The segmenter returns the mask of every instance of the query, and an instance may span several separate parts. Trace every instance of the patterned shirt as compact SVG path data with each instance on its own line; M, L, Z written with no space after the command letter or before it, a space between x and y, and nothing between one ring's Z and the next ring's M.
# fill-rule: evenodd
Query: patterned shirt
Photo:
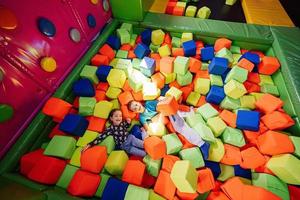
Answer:
M116 145L120 147L126 140L128 136L128 129L130 124L125 121L122 121L120 125L114 126L116 125L110 125L107 129L106 127L105 131L100 134L99 134L97 138L91 142L89 144L93 146L98 144L102 141L108 136L110 135L113 136L114 140L116 144Z

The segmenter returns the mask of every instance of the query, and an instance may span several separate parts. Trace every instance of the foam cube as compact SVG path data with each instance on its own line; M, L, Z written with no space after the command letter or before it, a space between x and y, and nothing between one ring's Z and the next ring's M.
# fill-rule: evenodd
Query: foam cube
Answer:
M129 84L131 88L132 88L134 92L138 92L142 90L143 86L143 83L147 81L147 79L141 72L137 70L133 70L132 74L128 78L129 80Z
M135 58L133 59L132 60L132 65L134 69L138 69L139 71L140 67L141 59Z
M120 43L123 44L130 43L130 33L125 29L117 29L117 35L120 39Z
M182 91L178 89L177 88L172 86L166 93L165 96L168 97L173 97L177 100L175 101L178 101L182 95Z
M94 147L90 148L83 152L80 158L81 165L81 169L92 172L93 173L99 173L103 168L107 159L107 154L106 147L100 146L92 146Z
M97 145L101 146L106 147L107 154L109 154L114 150L116 145L114 140L113 136L109 135L111 136L107 136L100 144Z
M44 155L54 156L66 159L70 159L71 158L76 146L76 141L73 137L67 136L63 136L55 135L51 140L44 152Z
M89 79L92 83L97 84L99 83L98 77L96 75L97 67L89 65L85 65L82 70L80 74L81 79L82 78L86 78Z
M233 63L234 59L233 61L233 56L229 49L228 49L225 47L224 47L218 51L217 52L215 55L215 57L220 57L225 58L227 59L229 63Z
M99 49L99 53L108 57L110 61L111 60L114 59L115 55L115 53L113 49L107 44L105 44Z
M96 103L96 99L91 97L80 97L79 100L79 114L83 116L89 116L93 115L94 111L94 108Z
M154 187L154 191L160 195L166 198L167 199L173 199L176 191L176 187L173 182L170 176L170 174L162 170L161 170L158 177Z
M110 35L112 36L109 36L106 42L111 48L115 49L115 50L120 48L121 43L120 39L116 36L114 35Z
M259 74L260 83L259 84L260 86L263 85L267 84L274 85L274 83L271 76L267 75Z
M248 179L252 179L251 174L251 170L242 168L240 165L236 165L232 166L234 167L234 172L235 176L243 177L244 178Z
M96 197L100 197L101 198L102 196L107 183L110 177L109 175L102 173L100 174L101 180L101 181L95 195Z
M87 130L82 137L80 137L77 141L76 145L79 146L83 147L94 140L98 135L98 133L96 132Z
M202 48L201 51L201 57L202 61L208 61L213 59L214 57L214 47L204 47L206 48Z
M196 112L201 114L203 118L207 121L210 118L217 116L219 114L217 110L208 103L205 104L198 108Z
M122 175L123 172L127 162L129 158L125 151L121 150L117 150L119 151L112 151L109 156L105 164L105 168L110 174L115 175Z
M161 136L166 135L166 128L164 124L159 122L155 123L150 123L149 125L148 134L154 136Z
M152 31L151 38L152 43L155 45L160 45L162 44L164 40L165 34L161 29L156 30Z
M31 180L35 181L39 183L52 185L57 183L57 182L64 170L66 165L67 164L65 160L60 159L52 157L44 156L42 156L35 164L29 172L27 177Z
M154 73L156 65L155 64L155 60L151 58L147 57L144 57L141 62L140 65L140 69L141 71L144 75L149 77Z
M260 63L260 59L258 54L254 53L247 51L249 52L244 53L240 58L240 61L243 57L244 58L248 60L254 64L257 65Z
M228 60L226 58L214 57L209 65L208 69L210 74L221 75L225 73L228 68Z
M37 162L37 161L43 157L44 157L43 152L45 151L42 149L37 149L37 150L27 153L21 157L20 162L20 173L26 176L28 175L28 174Z
M196 106L201 96L198 92L191 92L188 97L187 96L186 103L189 105Z
M223 120L219 117L212 117L207 120L207 124L211 129L213 132L215 136L216 137L220 136L226 128L227 126Z
M151 42L152 30L148 29L144 30L141 34L141 37L142 43L148 46L149 46Z
M282 130L289 127L294 125L295 123L293 119L288 115L285 113L277 111L275 111L269 114L264 115L261 119L261 120L266 126L268 128L271 130Z
M142 59L144 57L149 55L150 54L150 50L149 47L144 44L140 43L141 44L137 44L136 48L134 50L135 55L140 59Z
M300 137L293 136L289 136L289 137L293 144L295 149L294 154L295 155L298 157L300 157Z
M147 165L146 166L147 173L151 175L152 176L157 177L159 175L160 167L161 169L162 159L155 160L153 159L148 155L147 155L143 158L143 162Z
M128 200L143 199L149 199L149 190L145 189L146 188L138 187L133 185L129 185L126 192L124 200Z
M218 138L216 138L215 142L210 144L209 153L208 159L207 160L216 162L220 162L223 157L225 153L224 145L223 145L222 141Z
M192 166L191 162L187 160L184 160L180 161L176 161L172 169L170 176L177 189L181 192L190 193L194 193L196 192L198 176L196 169Z
M241 83L245 82L247 79L248 75L248 71L246 69L236 66L234 66L227 75L225 81L225 83L227 83L231 80L235 80Z
M67 189L68 186L77 170L78 170L78 167L77 167L70 165L66 165L66 166L64 170L57 183L56 182L56 186L58 186L62 188Z
M112 87L110 86L106 92L106 96L111 99L116 99L119 95L120 93L121 95L122 90L120 88Z
M184 51L184 55L187 57L191 56L195 56L196 54L196 44L194 40L190 40L190 41L183 42L182 45Z
M198 191L201 195L202 194L211 190L215 188L215 184L214 177L212 172L209 168L205 168L205 169L198 170L198 176L197 193Z
M91 60L91 64L95 66L106 65L110 64L109 63L109 57L105 55L103 55L97 54L93 56Z
M185 32L183 33L182 34L181 39L181 43L183 43L187 41L193 40L193 34L191 33Z
M150 190L149 199L150 200L165 200L165 198L164 198L158 194L153 191L155 190ZM172 1L171 3L173 3Z
M159 55L162 57L170 56L171 54L171 52L170 47L166 44L158 48Z
M182 160L187 160L191 161L193 167L197 168L205 166L204 165L204 163L202 155L200 149L198 147L194 147L192 148L184 149L179 152L179 155Z
M162 71L163 76L164 74L165 80L165 84L168 84L174 81L175 81L176 77L176 73L163 73Z
M165 83L165 78L163 74L159 72L158 72L153 75L151 77L152 82L156 84L159 89L162 89L164 87Z
M165 142L166 144L167 154L176 154L180 151L183 146L183 145L177 135L173 133L174 134L168 134L162 137L162 138Z
M223 86L223 82L222 77L218 75L210 74L210 80L212 87L213 85L218 86Z
M225 181L235 176L234 171L234 167L229 165L220 164L221 172L221 173L218 177L217 179L221 181Z
M210 169L212 172L215 179L221 174L220 164L217 162L216 162L205 160L205 167Z
M90 80L88 79L81 79L77 81L73 84L72 90L75 96L76 96L93 97L95 94L95 90Z
M163 158L166 153L167 153L167 149L165 141L156 136L151 136L147 138L146 138L144 142L144 146L145 150L151 157L151 158L155 160Z
M225 3L226 5L230 5L231 6L235 4L237 0L226 0Z
M128 31L130 34L131 35L133 31L133 27L132 24L126 23L122 23L121 27L120 28L120 29L124 29Z
M208 7L204 6L202 7L198 10L197 17L203 19L208 19L211 13L211 11Z
M179 106L177 102L173 96L171 97L167 97L160 101L158 103L156 108L157 112L159 112L163 114L164 116L168 116L176 114L179 108Z
M271 75L275 73L280 67L280 64L277 58L274 57L264 56L258 66L258 70L260 74Z
M195 6L189 6L186 8L185 15L185 16L190 17L194 17L196 13L197 9L197 7Z
M118 50L116 54L116 58L119 58L126 59L128 55L128 51L122 50Z
M187 71L187 73L183 75L179 74L177 74L176 79L179 85L181 86L185 86L191 84L193 79L193 74L192 76L191 72Z
M249 71L247 72L252 72L252 71L254 68L254 64L245 58L243 58L239 60L237 64L238 66L247 70Z
M189 64L189 59L188 57L178 56L177 56L174 62L174 71L175 73L183 75L187 73L188 68Z
M172 46L176 48L180 48L181 46L181 39L177 37L172 37Z
M126 80L126 75L124 71L117 69L111 69L107 77L107 80L110 86L118 88L123 88L124 85Z
M210 81L209 79L201 78L197 78L194 85L194 91L199 93L203 95L205 95L209 92L210 88Z
M219 104L224 100L225 96L224 90L223 87L215 86L211 86L211 87L208 94L207 93L206 100L207 102L215 104Z
M96 103L94 110L94 116L101 118L106 119L109 117L109 114L112 109L113 104L111 102L107 101L98 101L100 102Z
M159 95L160 97L160 91L157 87L155 83L149 82L145 82L143 85L143 91L142 89L143 95L143 99L146 100L153 100L157 98Z
M242 159L240 149L238 147L227 144L224 144L224 148L225 152L221 160L220 159L220 163L228 165L240 165L242 163Z
M107 182L102 195L102 200L124 200L126 192L128 187L128 183L123 182L115 178L112 178L111 176Z
M243 84L240 83L235 80L230 80L229 82L225 84L224 89L225 94L230 97L234 99L238 99L239 98L245 94L247 93L247 91Z
M142 184L143 176L145 172L146 168L145 164L138 160L128 160L128 161L126 164L122 177L122 181L124 181L131 184L140 185Z
M171 57L164 57L160 59L160 72L169 73L173 73L173 66L175 58Z
M202 117L201 114L197 113L193 113L195 114L191 114L186 117L185 120L188 125L193 128L196 124L200 123L205 124L205 122Z
M44 114L50 116L54 118L60 119L62 120L69 112L72 106L71 104L65 101L58 98L52 97L48 99L43 108L42 111Z
M243 162L239 165L243 168L246 169L254 169L263 165L266 163L266 159L255 147L251 147L246 149L245 149L241 151L242 161Z
M81 165L80 161L81 155L81 153L82 147L77 147L79 148L76 148L70 160L69 164L74 165L72 166L80 167Z
M244 146L246 144L245 141L243 134L240 130L234 128L228 127L226 127L226 128L222 135L221 136L222 141L225 143L230 144L235 146L240 147Z
M237 113L237 121L236 123L238 128L241 129L253 131L257 131L259 130L259 126L260 116L259 112L255 111L253 111L239 110Z
M255 103L256 101L254 96L250 95L244 95L246 96L242 96L240 99L241 107L245 108L254 109L255 109Z
M119 58L116 63L114 68L123 70L126 74L126 71L130 71L126 68L131 68L132 70L132 64L130 60L129 59Z
M234 99L230 97L226 96L223 100L220 105L221 108L231 110L235 110L239 108L240 108L240 103L239 99Z
M263 84L260 88L261 92L266 93L272 94L273 95L278 96L280 95L278 90L277 86L269 84Z

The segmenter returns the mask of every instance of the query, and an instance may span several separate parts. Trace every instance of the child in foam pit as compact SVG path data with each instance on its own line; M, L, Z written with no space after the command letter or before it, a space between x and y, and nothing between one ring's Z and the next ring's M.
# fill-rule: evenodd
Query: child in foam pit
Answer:
M91 147L98 144L105 139L109 135L113 136L114 140L116 144L120 149L124 150L128 153L134 155L144 157L146 154L144 150L144 141L137 138L133 135L128 133L128 129L130 125L131 121L131 119L127 118L124 122L123 119L121 110L117 109L115 109L110 112L109 119L111 125L105 129L106 130L102 133L94 140L85 146L82 150L82 152Z

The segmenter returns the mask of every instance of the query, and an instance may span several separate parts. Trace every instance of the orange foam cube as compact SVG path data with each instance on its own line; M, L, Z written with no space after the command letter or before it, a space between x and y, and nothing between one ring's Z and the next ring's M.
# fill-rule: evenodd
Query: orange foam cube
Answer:
M99 132L103 132L103 131L105 127L106 119L99 118L97 117L92 116L88 118L89 124L88 128L87 129L91 131Z
M165 76L159 72L155 73L155 74L151 76L151 79L153 83L157 83L156 84L159 89L162 89L164 87L165 83Z
M206 199L207 200L230 200L223 192L219 191L212 191L214 192L210 192Z
M254 83L247 81L246 80L243 84L245 87L248 93L256 92L260 92L260 86Z
M136 113L133 112L129 110L127 105L123 105L122 104L121 109L123 116L124 119L128 118L133 119L136 117Z
M180 158L176 156L172 155L166 155L163 157L162 170L164 170L169 173L171 173L171 171L175 162L180 160Z
M157 180L154 187L154 191L160 195L166 198L167 199L173 199L175 195L176 189L176 188L173 182L170 177L170 173L166 172L162 170L160 170L160 172L158 176Z
M246 69L250 72L252 72L253 68L254 68L254 64L248 60L244 58L243 58L236 64L240 67Z
M255 106L260 110L265 113L270 113L282 107L284 103L281 99L274 96L270 94L264 94L260 99L256 101Z
M189 71L193 73L197 73L201 68L202 63L201 62L200 60L194 58L190 58L189 61Z
M242 160L240 150L239 148L228 144L224 144L225 153L220 163L228 165L237 165L241 164Z
M173 57L164 57L160 59L160 72L169 73L173 73L174 63L175 58Z
M216 40L214 45L214 49L216 53L217 52L223 48L226 47L224 48L230 49L231 47L232 41L226 38L220 38Z
M203 169L198 170L198 177L197 192L201 193L202 194L207 192L213 189L215 186L214 176L213 175L211 169L207 168Z
M260 131L254 132L256 131L243 130L244 136L247 142L247 143L254 144L256 147L257 143L257 139L260 133L258 132Z
M141 91L137 92L132 91L132 95L135 101L143 101L143 93Z
M99 49L99 53L108 57L110 59L108 60L112 60L115 56L115 53L113 49L107 44L105 44Z
M100 173L100 172L103 168L106 162L107 158L107 151L105 146L93 146L82 153L80 158L81 168L82 169L91 172L96 173Z
M132 88L130 87L128 79L127 78L123 86L122 90L125 91L132 91Z
M164 43L169 44L171 44L172 40L172 39L169 33L166 33L164 39Z
M49 99L48 99L43 108L42 111L45 115L52 116L50 117L56 118L59 120L63 120L63 119L69 112L72 107L73 106L69 103L65 101L58 98L52 97Z
M120 94L119 93L118 99L121 105L127 105L129 102L134 100L133 96L132 96L131 92L127 91L124 92Z
M200 195L196 192L197 193L186 193L180 192L178 189L176 192L177 196L181 199L188 200L194 200Z
M260 83L260 77L258 73L250 72L249 71L247 79L248 81L253 83L258 84Z
M179 105L179 110L183 112L189 112L190 111L190 107L186 105L180 104Z
M144 140L144 145L145 151L149 154L151 158L155 160L163 158L166 154L167 150L166 149L166 145L165 141L164 141L160 138L156 136L150 136Z
M242 161L243 162L239 165L242 167L248 169L254 169L265 164L266 162L266 160L264 156L254 147L251 147L241 151Z
M136 56L134 52L134 50L132 50L128 51L128 53L127 58L131 59L136 58Z
M258 70L260 74L271 75L277 71L280 67L280 64L277 58L274 57L264 56L258 66Z
M156 110L161 113L166 116L168 116L176 114L179 108L179 106L177 102L174 97L165 97L164 99L158 102Z
M196 107L200 107L208 102L206 102L206 97L205 96L201 96L196 106Z
M91 64L95 66L105 65L109 65L109 57L105 55L96 54L96 56L95 54L91 60Z
M95 94L95 98L97 102L104 100L108 99L106 97L106 92L105 91L97 90L96 90Z
M146 166L144 163L139 160L128 160L126 164L125 168L123 172L122 179L122 181L132 184L140 186L142 183L143 177L145 172Z
M185 8L183 7L175 6L173 10L173 15L178 16L183 16L184 14Z
M268 129L273 130L283 130L289 127L294 125L295 123L293 119L288 115L285 113L277 111L274 111L274 112L267 114L262 117L261 116L261 121L265 124Z
M176 87L178 89L182 88L181 87L177 81L176 80L170 83L169 84L170 89L172 87Z
M193 88L194 87L185 86L179 89L183 92L182 93L183 101L185 102L190 93L192 92Z
M128 51L132 50L132 48L130 44L123 44L120 48L120 50Z
M176 57L179 56L184 56L184 52L183 48L172 48L172 56Z
M236 126L237 114L236 114L225 109L219 114L221 115L219 115L222 120L229 126L233 128L237 127Z

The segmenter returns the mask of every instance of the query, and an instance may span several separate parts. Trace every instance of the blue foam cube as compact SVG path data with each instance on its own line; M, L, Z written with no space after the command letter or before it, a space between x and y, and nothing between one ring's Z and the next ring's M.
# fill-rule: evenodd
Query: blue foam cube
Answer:
M128 183L121 181L115 178L110 177L106 184L106 185L102 194L102 200L123 200L125 199L125 195L128 187Z
M140 64L140 70L144 75L148 77L152 76L155 71L156 64L154 59L148 57L144 57Z
M66 133L76 136L82 136L85 132L87 128L89 123L87 119L86 119L82 116L75 114L67 114L62 121L59 126L59 130L60 130Z
M134 51L135 55L139 58L142 59L144 57L149 55L151 51L150 51L149 47L144 44L141 43L137 45Z
M251 174L251 170L249 169L244 169L239 166L241 165L234 165L233 168L234 166L234 170L235 176L237 176L249 179L251 180L252 178Z
M209 46L211 47L206 47L201 49L201 60L204 61L208 61L213 59L214 57L214 47L213 47Z
M221 75L221 77L223 81L224 84L226 77L229 72L230 72L231 68L228 67L225 72Z
M225 58L218 57L214 57L208 67L209 72L210 74L221 75L226 72L226 71L228 68L228 60Z
M184 56L195 56L196 54L196 44L194 40L189 40L191 41L184 42L182 45L184 52Z
M151 41L152 31L149 29L144 30L141 34L141 37L142 43L148 46L150 45Z
M170 89L169 84L165 84L163 88L161 90L161 96L165 96L165 95L169 89Z
M255 54L256 53L247 52L245 53L241 56L239 60L242 60L240 59L244 58L248 60L254 64L257 65L260 63L260 59L259 55Z
M245 130L256 131L260 130L259 129L260 119L260 113L256 111L238 110L237 115L237 120L236 122L237 128Z
M225 97L226 96L224 92L224 88L223 87L212 85L214 86L211 86L210 90L206 97L206 101L210 103L216 104L220 104Z
M99 67L98 68L96 72L96 74L100 82L107 82L107 77L109 73L112 68L111 66L103 65L102 65Z
M209 156L210 143L206 142L203 142L205 143L200 147L201 153L202 151L202 155L205 161L206 160L207 160Z
M92 83L89 79L80 79L73 83L73 85L72 90L75 96L90 97L94 97L95 95L95 90Z
M121 44L121 42L119 38L120 37L114 36L116 35L113 35L109 36L106 42L110 47L116 50L120 48Z
M221 170L220 166L218 162L208 161L209 160L204 160L205 164L206 167L211 169L212 172L215 179L217 179L217 177L221 174Z

